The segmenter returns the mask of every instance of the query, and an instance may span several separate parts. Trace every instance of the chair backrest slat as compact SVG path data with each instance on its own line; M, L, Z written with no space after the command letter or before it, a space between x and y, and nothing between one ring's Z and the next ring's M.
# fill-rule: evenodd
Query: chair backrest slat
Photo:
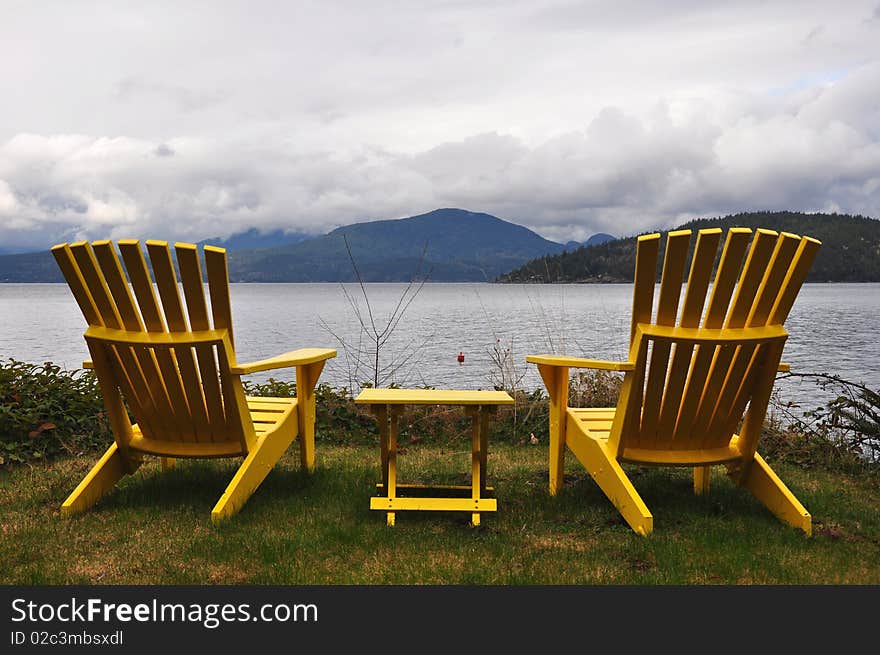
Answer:
M633 301L630 337L631 343L635 334L636 326L640 323L650 323L652 318L654 294L657 275L657 264L660 241L660 234L651 234L639 237L637 243L637 255L634 274Z
M207 330L211 328L209 321L200 264L196 247L191 244L176 243L175 247L190 325L193 330ZM194 347L205 397L209 427L212 440L222 440L227 430L218 375L218 365L213 346L202 345Z
M783 324L788 317L797 296L812 266L821 244L818 240L808 237L801 237L793 263L789 269L776 302L770 313L768 324L778 325Z
M112 329L123 329L123 325L115 304L112 300L108 286L99 271L98 265L89 243L85 242L71 243L71 252L85 283L89 290L102 325Z
M753 303L758 288L765 274L767 266L774 249L777 236L776 232L764 229L758 229L747 252L745 264L742 268L737 287L723 326L733 328L744 327ZM709 423L713 415L728 377L736 349L727 346L717 348L702 392L700 401L691 430L693 434L706 435Z
M739 422L754 383L754 376L762 369L760 365L769 348L751 345L738 347L729 366L727 375L707 430L708 435L723 434L731 430L728 426ZM754 299L745 322L747 327L759 327L767 324L771 310L775 305L800 241L800 237L789 233L780 233L777 238L773 251L760 284L754 295Z
M730 305L730 301L740 272L751 234L751 230L746 228L730 228L728 232L722 251L702 327L713 329L717 329L722 327ZM673 440L681 443L686 434L693 434L691 430L705 388L711 365L716 354L716 346L698 346L682 396L681 404L673 433ZM690 443L690 447L698 447L698 444Z
M234 336L232 320L227 259L225 249L212 246L205 246L203 250L210 297L213 322L216 329L226 329L228 333L230 342L234 348Z
M744 327L756 297L757 291L765 275L768 264L774 251L778 234L773 231L759 228L756 232L743 269L730 310L724 327L735 328Z
M655 288L657 281L657 267L661 235L657 233L638 236L634 277L632 310L630 336L630 357L637 357L634 340L638 323L650 323L652 319ZM637 426L641 419L641 408L644 391L643 367L637 375L626 379L621 394L630 400L625 405L625 412L616 412L609 439L609 446L614 449L618 447L621 435L633 433L633 426Z
M695 328L699 326L708 290L721 236L721 230L717 228L699 231L686 287L686 293L679 323L681 327ZM681 398L689 370L694 362L695 345L677 342L673 347L673 353L661 407L658 429L658 438L664 442L674 441L674 428L682 405Z
M69 244L60 244L52 247L51 251L77 303L85 318L87 324L97 326L104 326L88 287L75 261Z
M155 280L169 332L188 332L189 328L184 313L170 251L167 242L150 240L146 243ZM211 435L203 390L192 347L183 346L170 349L179 369L184 392L192 423L194 440L198 442L211 442Z
M154 430L154 405L146 379L139 363L131 348L127 346L106 346L106 356L117 376L117 383L125 396L131 399L130 408L136 420L145 429L149 431ZM84 281L88 287L103 326L113 329L125 329L120 313L112 296L109 285L100 268L95 254L89 242L78 242L71 245L71 252Z
M129 279L135 294L146 330L150 332L165 332L166 328L147 266L140 244L137 240L119 240L118 246L128 274Z
M676 322L691 232L690 230L681 230L668 233L663 268L661 276L660 289L655 324L660 325L674 326ZM667 376L667 369L671 347L668 342L655 342L651 353L642 411L642 422L639 439L655 440L658 436L659 414Z
M163 333L167 332L164 320L141 246L137 240L119 240L118 245L132 287L134 291L146 330L153 333ZM170 350L166 349L157 349L153 353L167 398L171 421L175 429L168 428L168 434L180 431L181 440L190 441L195 440L185 394L177 365Z
M143 406L131 409L140 415L139 424L149 432L154 430L165 431L173 429L173 413L155 355L147 350L131 348L129 350L134 356L140 369L140 375L129 375L132 386L137 388L137 397ZM129 331L144 331L144 324L133 297L120 262L111 242L106 240L93 242L92 247L97 261L115 304L124 328Z

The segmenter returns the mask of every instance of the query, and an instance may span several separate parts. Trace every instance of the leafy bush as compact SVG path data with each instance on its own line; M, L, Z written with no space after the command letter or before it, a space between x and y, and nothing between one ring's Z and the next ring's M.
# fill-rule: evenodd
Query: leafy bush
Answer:
M776 415L769 418L765 427L765 451L807 467L818 464L828 467L850 470L868 470L877 473L880 469L880 395L863 384L846 380L836 375L809 373L797 374L791 373L782 377L812 378L819 387L834 396L825 404L797 415L792 410L792 404L778 401L773 404Z
M69 372L50 362L39 364L20 362L11 358L0 365L0 464L26 461L63 453L74 453L107 445L111 435L96 377L91 371L81 370Z

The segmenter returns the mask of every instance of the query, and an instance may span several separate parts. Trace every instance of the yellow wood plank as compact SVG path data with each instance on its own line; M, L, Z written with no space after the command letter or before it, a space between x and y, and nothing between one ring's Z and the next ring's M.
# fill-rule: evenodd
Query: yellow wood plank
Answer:
M281 368L315 364L336 356L337 351L333 349L319 348L302 348L273 357L249 363L238 364L232 367L233 374L244 375Z
M52 247L51 251L76 301L89 325L100 326L104 325L93 299L75 261L69 244L59 244Z
M619 455L625 444L632 438L637 438L640 427L641 412L648 352L647 341L643 336L641 324L637 328L635 336L629 350L629 360L635 363L633 371L626 373L621 388L618 400L618 410L615 414L608 442L609 452Z
M261 409L275 409L282 410L294 400L293 398L274 397L254 396L246 396L249 407Z
M552 366L560 366L574 368L584 368L600 370L620 371L625 372L633 369L633 364L630 362L616 362L548 354L541 355L527 355L526 361L533 364Z
M216 329L227 329L230 341L234 350L234 339L226 253L225 249L213 246L205 246L203 250L209 291L213 324Z
M70 249L83 280L89 292L104 326L111 328L119 329L123 327L122 322L105 281L99 270L98 265L90 245L86 242L77 242L72 244Z
M694 484L694 491L695 495L704 495L708 493L710 488L710 480L711 466L698 466L694 468L693 476Z
M640 327L640 333L658 341L683 342L696 344L707 343L711 345L729 343L734 345L747 344L755 344L772 341L787 336L787 332L782 325L766 325L752 327L711 329L705 328L693 328L657 325L646 325Z
M730 365L708 428L710 441L717 439L724 439L725 433L732 431L741 418L741 413L750 397L756 374L755 367L751 365L757 352L755 347L744 345L738 348ZM746 325L752 327L765 325L776 302L800 242L800 236L782 232L777 238L775 246L746 318ZM771 374L775 376L775 369Z
M149 433L172 433L176 431L172 409L157 361L152 350L145 348L131 348L136 360L141 374L129 373L129 379L133 385L137 387L137 397L143 406L142 412L138 412L138 423ZM112 295L126 331L137 332L144 332L144 323L138 311L119 259L110 241L97 241L92 244L95 256Z
M567 446L634 531L644 537L653 531L653 519L652 515L618 462L610 442L605 442L592 438L579 429L575 420L569 415L567 431Z
M699 328L701 317L722 231L718 228L699 231L687 283L684 301L679 325L684 328ZM674 429L682 404L683 392L694 351L694 346L685 342L678 341L673 345L674 350L669 370L669 374L660 412L658 431L664 444L674 442Z
M176 243L175 247L190 327L195 331L212 329L209 321L202 277L197 248L194 244ZM197 346L195 350L206 407L211 441L228 441L230 430L237 430L238 425L228 423L223 407L218 374L218 366L213 348L209 346Z
M753 238L733 301L725 323L725 327L736 328L745 326L758 289L763 279L775 247L778 235L774 230L758 229Z
M704 323L704 327L711 329L721 328L724 324L731 302L731 298L740 273L743 268L743 259L746 254L752 230L745 228L730 228L722 252L711 293Z
M104 404L112 431L123 460L132 461L127 450L133 434L132 426L127 409L120 394L115 391L118 384L113 372L113 366L108 353L109 348L103 344L86 338L86 342L102 392Z
M549 493L554 496L559 492L564 482L564 468L566 416L569 393L569 371L567 367L538 363L539 373L548 391L549 437Z
M432 484L422 483L405 483L397 482L397 492L412 490L422 492L458 492L463 497L470 497L472 489L471 485ZM379 481L376 485L377 492L384 492L384 484ZM494 488L490 486L486 486L484 490L488 493L494 492Z
M305 470L310 471L314 470L315 464L315 435L316 399L314 391L326 360L321 359L312 363L296 366L296 381L299 418L300 450L301 464Z
M703 310L722 231L716 228L700 230L698 234L691 266L688 277L684 301L679 324L681 327L692 328L699 326Z
M403 404L430 405L434 404L469 405L514 405L514 400L508 393L501 391L461 390L419 389L387 389L365 388L359 393L354 402L360 404L385 404L390 405Z
M746 326L757 326L766 325L773 308L776 304L784 283L788 276L788 272L794 257L800 244L800 237L789 233L780 233L766 272L755 295L755 299L746 321Z
M218 363L222 382L221 386L224 402L224 408L228 418L228 423L233 433L233 426L241 426L238 435L242 449L247 452L257 444L257 436L253 422L249 419L250 413L249 405L251 401L245 394L239 376L231 374L230 367L234 360L234 354L227 332L224 330L223 345L218 348ZM259 401L261 405L280 399L261 397ZM294 414L291 420L298 421L298 412L294 408ZM292 399L287 399L288 405Z
M284 411L255 411L252 407L250 414L251 420L255 423L275 423L283 417L285 413L295 406L296 402L290 402Z
M387 512L408 511L448 511L477 512L492 512L497 511L497 499L493 498L474 499L425 497L421 498L411 497L397 497L393 498L381 497L370 497L370 509Z
M143 436L137 436L132 439L131 446L136 451L151 455L181 458L214 458L237 457L248 453L240 447L239 443L233 441L221 442L207 442L173 441L165 439L153 439Z
M140 244L137 240L119 240L118 246L146 328L152 334L165 334L167 330L162 313L159 308L159 303ZM194 439L188 407L179 371L170 351L166 349L154 349L154 355L169 404L172 418L169 423L174 426L173 430L169 429L169 435L176 434L183 438Z
M800 243L787 277L783 284L783 289L778 298L776 304L771 310L769 324L783 324L787 318L797 295L806 278L821 245L820 241L807 237L803 237Z
M150 241L146 243L169 332L185 333L189 331L183 311L176 278L170 252L166 241ZM173 347L173 354L179 370L196 441L210 441L210 431L205 400L197 370L193 351L191 347Z
M296 436L295 416L291 416L290 420L280 425L271 434L257 440L212 511L211 520L215 523L228 518L238 512L271 470Z
M118 363L118 367L111 367L111 377L122 389L128 401L129 407L136 420L146 430L152 433L156 431L155 418L155 405L149 390L149 385L139 362L131 348L111 345L103 347L108 357ZM100 267L94 251L88 242L77 242L71 250L82 277L88 287L103 324L109 328L123 330L125 327L107 281ZM113 382L110 386L102 388L105 395L115 393ZM116 267L110 266L111 273L117 273ZM150 358L145 357L145 362Z
M136 240L119 240L118 245L131 284L146 328L150 332L166 332L166 327L162 315L159 309L158 299L151 281L150 276L140 243Z
M656 233L638 237L637 252L634 276L630 342L634 339L636 326L641 323L650 323L652 315L654 291L657 278L657 262L661 235Z
M123 477L138 468L139 462L125 459L114 442L108 449L101 458L62 504L60 515L66 518L83 512L92 506Z
M713 285L703 326L707 329L722 329L730 306L730 302L739 274L743 267L743 261L752 231L746 228L730 228L727 234ZM701 436L699 432L694 430L700 403L710 379L710 368L715 357L716 349L714 345L698 345L696 355L690 369L672 439L679 442L686 439L694 446L699 443ZM702 424L708 424L710 417L706 416ZM707 404L703 411L713 411ZM719 379L717 385L724 381Z
M655 324L663 326L675 326L691 234L690 229L668 232ZM644 444L663 442L665 435L659 434L659 416L667 380L669 358L671 347L670 343L654 341L652 349L642 411L641 429L632 443Z
M92 246L96 261L103 275L112 298L121 318L121 327L130 331L142 331L144 327L140 316L136 309L133 298L118 258L111 242L106 240L93 242Z
M812 535L812 523L810 514L761 456L755 453L754 462L745 478L737 482L747 489L775 515L782 521L793 527L800 529L808 536Z

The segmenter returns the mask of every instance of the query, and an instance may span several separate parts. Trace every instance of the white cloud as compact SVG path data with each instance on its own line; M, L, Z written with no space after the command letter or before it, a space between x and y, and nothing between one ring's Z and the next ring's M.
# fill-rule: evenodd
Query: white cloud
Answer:
M252 227L283 227L319 233L353 221L406 216L446 205L493 213L563 241L600 231L629 234L701 216L755 209L837 210L880 217L880 31L876 0L839 3L800 0L738 3L680 0L673 2L437 2L215 2L208 13L197 3L152 3L133 9L122 4L15 3L0 8L0 97L15 99L0 105L0 248L39 246L71 235L199 239Z

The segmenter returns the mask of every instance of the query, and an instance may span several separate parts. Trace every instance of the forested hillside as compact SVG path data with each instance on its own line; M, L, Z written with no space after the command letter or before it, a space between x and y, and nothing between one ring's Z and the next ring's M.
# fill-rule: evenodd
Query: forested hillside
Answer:
M727 228L734 227L764 228L810 236L819 240L823 243L807 282L880 282L880 221L868 217L837 214L786 212L750 212L715 218L699 219L685 223L676 228L697 230L713 227ZM498 278L499 282L631 282L633 276L637 235L536 259ZM661 249L665 244L665 233Z

